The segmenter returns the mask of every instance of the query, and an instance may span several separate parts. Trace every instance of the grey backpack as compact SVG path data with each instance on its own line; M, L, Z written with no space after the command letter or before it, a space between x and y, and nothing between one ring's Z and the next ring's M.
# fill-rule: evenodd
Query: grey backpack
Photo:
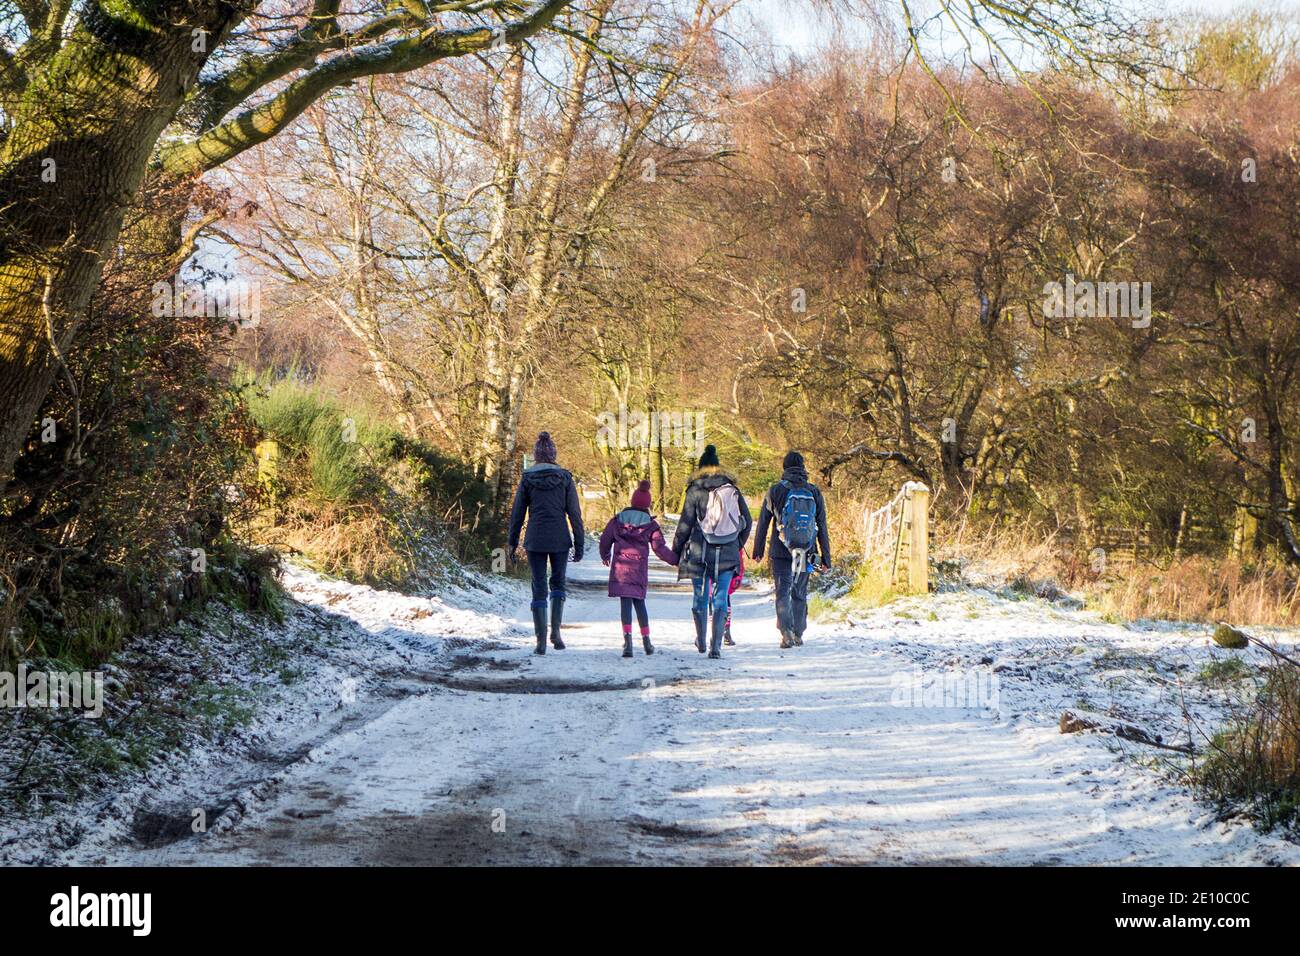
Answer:
M700 521L700 527L708 544L720 544L732 542L738 538L741 524L738 490L733 484L727 483L710 490L705 512Z

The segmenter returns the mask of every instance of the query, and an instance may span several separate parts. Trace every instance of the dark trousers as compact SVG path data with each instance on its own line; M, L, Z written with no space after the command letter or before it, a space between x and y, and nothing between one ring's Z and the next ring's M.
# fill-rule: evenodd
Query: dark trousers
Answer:
M620 603L621 621L625 628L630 628L634 609L639 626L643 629L648 628L649 624L648 612L644 598L620 597Z
M565 596L568 550L553 553L529 551L528 558L531 574L532 598L532 607L546 607L548 598L547 562L550 561L549 597L563 600Z
M811 571L806 569L797 575L793 573L793 561L771 558L771 566L775 582L777 623L780 629L792 631L796 635L802 637L807 624L807 592Z

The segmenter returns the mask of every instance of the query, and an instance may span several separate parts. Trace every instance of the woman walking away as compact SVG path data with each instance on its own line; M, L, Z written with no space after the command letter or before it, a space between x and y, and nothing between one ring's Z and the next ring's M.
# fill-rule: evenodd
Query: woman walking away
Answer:
M630 506L612 518L605 528L600 541L600 554L603 564L610 568L608 595L620 599L623 634L623 658L633 657L632 630L632 615L635 610L645 654L654 654L654 648L650 639L648 612L645 601L648 585L649 551L652 547L659 558L672 565L679 563L676 554L667 547L658 524L649 513L652 503L649 481L641 481L632 496Z
M703 654L711 614L712 632L707 654L711 658L720 658L726 616L729 605L728 592L731 580L740 564L740 555L753 523L748 507L738 488L735 477L721 468L715 446L708 445L688 486L674 540L673 551L679 557L678 578L691 578L694 592L693 613L696 630L696 649Z
M535 654L546 654L548 581L547 568L549 561L550 639L556 651L565 649L560 633L566 590L566 567L569 549L573 547L573 562L579 562L583 556L584 532L576 484L571 474L556 464L556 446L547 431L539 434L534 450L535 464L524 471L515 495L509 526L509 544L512 555L518 551L520 533L527 514L528 524L524 542L532 578L532 611L536 637Z

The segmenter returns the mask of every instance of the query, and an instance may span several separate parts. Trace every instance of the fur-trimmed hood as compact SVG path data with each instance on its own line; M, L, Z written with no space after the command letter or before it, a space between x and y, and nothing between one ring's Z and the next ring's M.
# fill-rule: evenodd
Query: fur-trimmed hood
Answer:
M706 466L697 469L690 477L688 484L700 480L713 477L720 477L725 481L738 486L738 479L736 475L720 466Z

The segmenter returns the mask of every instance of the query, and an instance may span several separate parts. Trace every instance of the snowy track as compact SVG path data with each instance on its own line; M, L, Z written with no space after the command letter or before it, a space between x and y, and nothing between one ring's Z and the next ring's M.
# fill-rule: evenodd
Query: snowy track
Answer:
M1171 864L1296 863L1297 847L1238 823L1226 824L1140 761L1161 753L1096 735L1061 735L1055 723L1062 707L1106 704L1175 736L1164 685L1216 654L1199 631L1140 633L1040 604L967 593L910 600L839 625L812 626L803 649L778 649L770 594L743 589L735 599L735 640L720 662L706 660L692 648L688 591L652 588L650 608L657 655L621 659L617 606L597 585L605 570L590 558L577 567L564 632L569 649L534 658L525 600L507 596L520 620L493 626L489 607L420 617L408 611L413 600L300 576L294 590L393 646L442 648L443 655L417 691L325 741L287 769L231 824L148 851L123 843L71 855L78 862L196 864L572 864L578 863ZM996 708L899 705L897 683L917 667L925 674L975 667L998 668L1000 695ZM1130 665L1119 683L1111 671L1129 659L1159 661L1154 668ZM470 637L456 652L448 662L447 637ZM651 580L668 586L672 573L659 567Z

